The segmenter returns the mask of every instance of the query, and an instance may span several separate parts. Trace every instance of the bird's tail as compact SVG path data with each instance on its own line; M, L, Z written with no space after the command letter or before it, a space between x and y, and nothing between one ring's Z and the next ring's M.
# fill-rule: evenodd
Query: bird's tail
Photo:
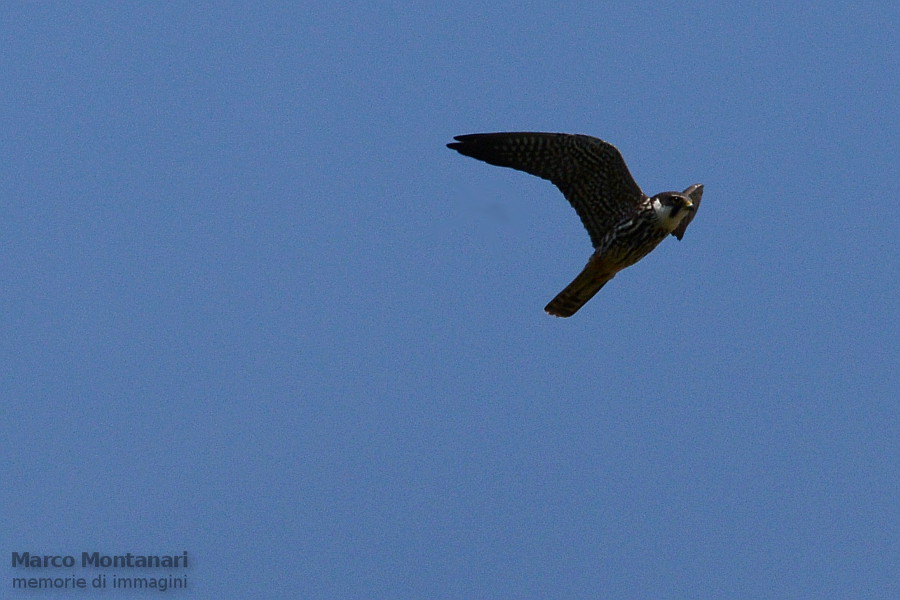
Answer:
M615 274L599 269L597 263L591 259L586 266L576 278L545 307L545 312L558 317L568 317L573 315L603 287Z

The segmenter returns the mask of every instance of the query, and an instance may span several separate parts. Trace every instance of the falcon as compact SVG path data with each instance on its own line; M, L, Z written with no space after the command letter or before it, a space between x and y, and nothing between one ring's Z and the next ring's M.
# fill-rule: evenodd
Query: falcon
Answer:
M694 184L682 192L668 191L649 197L644 194L631 175L618 149L608 142L586 135L532 132L507 132L460 135L448 147L462 154L493 165L517 169L550 181L557 186L576 211L588 233L595 250L579 275L545 307L545 312L558 317L571 317L620 271L636 263L650 252L670 233L680 241L701 203L703 184Z

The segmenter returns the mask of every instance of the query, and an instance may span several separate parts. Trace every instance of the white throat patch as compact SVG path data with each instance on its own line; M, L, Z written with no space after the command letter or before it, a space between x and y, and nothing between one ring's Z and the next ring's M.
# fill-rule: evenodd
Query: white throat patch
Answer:
M670 205L663 205L658 199L654 199L652 205L653 208L656 215L659 220L660 227L670 232L676 228L688 211L684 209L680 210L673 218L671 213L674 207Z

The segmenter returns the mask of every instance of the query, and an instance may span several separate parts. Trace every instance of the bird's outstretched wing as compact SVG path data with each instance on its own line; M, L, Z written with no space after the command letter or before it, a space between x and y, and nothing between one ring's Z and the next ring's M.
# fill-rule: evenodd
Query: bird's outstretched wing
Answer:
M613 145L594 137L574 134L526 132L472 134L455 136L455 141L447 146L464 155L495 165L517 169L549 180L557 186L574 208L588 232L595 247L599 245L601 239L618 223L632 215L645 196L631 175L619 151Z

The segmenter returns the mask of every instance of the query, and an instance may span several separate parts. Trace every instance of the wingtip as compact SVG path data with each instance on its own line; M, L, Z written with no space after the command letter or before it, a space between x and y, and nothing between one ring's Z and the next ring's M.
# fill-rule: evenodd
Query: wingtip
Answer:
M691 198L695 205L699 205L701 201L704 188L703 184L694 184L689 187L682 192L687 195Z
M472 137L469 135L457 135L452 138L456 140L445 145L449 148L458 151L465 145L465 138Z

